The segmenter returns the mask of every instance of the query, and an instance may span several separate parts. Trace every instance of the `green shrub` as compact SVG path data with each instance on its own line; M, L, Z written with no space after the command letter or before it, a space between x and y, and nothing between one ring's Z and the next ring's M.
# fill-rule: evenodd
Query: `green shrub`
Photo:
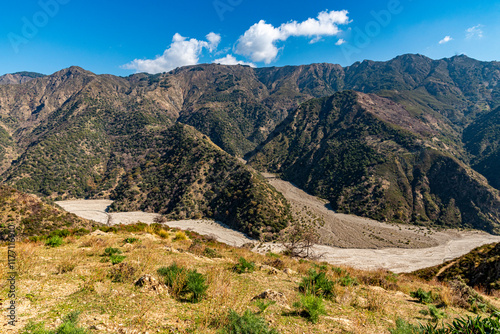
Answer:
M269 328L267 322L262 318L247 310L241 316L233 310L229 310L228 323L220 332L222 334L279 334L276 330Z
M298 309L298 313L302 316L306 318L313 323L317 323L319 320L319 316L326 314L326 313L322 298L311 294L300 296L300 300L292 305Z
M396 321L396 327L393 329L389 329L390 334L414 334L421 333L421 332L420 328L409 323L403 319L399 317Z
M342 268L338 267L332 267L332 271L338 275L340 275L344 273L344 270Z
M55 330L49 330L45 329L44 323L37 323L31 322L26 325L22 330L21 334L91 334L88 330L77 326L78 320L79 312L72 312L64 318L62 324Z
M180 267L175 263L167 267L162 267L157 270L158 274L164 277L164 283L169 287L173 287L175 283L179 281L181 278L182 274L184 274L185 270L184 268Z
M432 317L433 321L437 321L441 319L445 316L445 312L438 309L433 305L429 305L428 307L430 316Z
M489 318L483 318L479 317L473 318L468 316L464 318L457 318L451 323L446 325L442 324L430 324L416 326L408 323L402 319L398 319L396 322L396 328L389 330L391 334L467 334L483 333L486 334L500 334L500 323L498 319L498 314L497 314Z
M426 292L421 288L420 288L416 291L414 291L410 292L410 296L419 300L420 303L424 303L426 304L431 303L435 300L435 296L433 295L432 291Z
M260 313L262 313L270 306L276 304L276 301L271 300L257 299L255 302L256 305L259 309Z
M299 285L299 291L305 294L311 294L315 296L319 296L327 298L331 298L335 297L333 289L335 284L336 283L327 278L325 272L319 272L319 273L314 270L311 270L308 272L308 276L302 278L302 281Z
M339 280L340 285L345 287L348 286L354 286L359 284L357 280L357 278L353 277L352 278L348 272L346 275L340 278L339 278L338 282Z
M111 247L107 247L104 252L104 256L111 256L116 254L120 254L123 252L120 249Z
M59 236L53 236L46 240L46 245L50 247L57 247L63 244L63 238Z
M115 265L120 263L123 262L126 257L127 256L119 255L114 254L116 255L111 255L110 258L112 264Z
M188 270L174 263L168 267L162 267L157 270L158 274L164 277L164 283L170 288L171 292L175 297L195 303L199 302L205 296L208 286L206 283L206 278L203 274L199 273L195 270Z
M195 303L199 302L205 296L208 286L206 283L206 277L199 273L195 270L188 272L187 277L185 289L185 294L191 294L191 296L188 300Z
M236 273L241 274L247 272L253 272L255 269L255 264L256 263L247 261L245 258L241 257L240 257L237 264L233 267L233 271L238 272Z

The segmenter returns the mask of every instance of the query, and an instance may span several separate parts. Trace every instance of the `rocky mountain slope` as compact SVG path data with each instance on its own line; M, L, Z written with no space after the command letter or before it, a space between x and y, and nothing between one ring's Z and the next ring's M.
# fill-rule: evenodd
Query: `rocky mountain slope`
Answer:
M497 146L500 64L496 62L482 62L462 56L435 61L420 55L403 55L387 62L364 61L345 68L331 63L254 69L246 66L230 66L210 64L189 66L158 75L136 74L125 78L108 75L97 75L77 67L65 69L48 76L22 74L32 80L0 85L0 169L2 181L24 191L56 198L96 198L116 196L118 206L158 211L171 215L221 215L214 206L229 201L251 218L257 206L242 204L240 195L215 198L207 189L224 189L228 185L221 175L238 178L234 189L259 189L257 204L275 211L261 214L267 217L281 217L270 225L282 227L287 204L256 174L245 168L233 158L254 152L253 165L277 171L305 188L330 200L337 209L383 220L452 226L471 226L494 232L498 221L498 193L489 186L499 188L495 166L498 161ZM337 95L336 112L330 113L325 103L328 99L312 100L350 89L375 95L344 93ZM296 142L287 149L281 147L275 155L267 149L290 134ZM180 194L170 201L151 190L157 188L170 195L184 193L194 197L186 201ZM198 161L203 156L206 161L188 172L182 161ZM235 222L236 211L222 210L227 222ZM173 137L196 142L200 151L177 141ZM218 159L225 161L220 174L211 167ZM265 218L254 221L262 233ZM297 126L306 133L300 134L289 126ZM318 114L332 114L326 122ZM301 120L291 121L290 115L300 115ZM167 139L181 146L168 146ZM288 132L277 138L284 128ZM178 175L189 174L187 179Z
M5 84L21 84L29 81L36 78L43 77L44 75L39 73L31 72L15 72L17 73L7 74L0 76L0 85Z
M347 213L352 213L382 221L404 222L418 224L434 223L442 226L471 227L498 233L500 225L500 197L497 190L490 187L480 175L454 157L455 150L446 144L446 137L434 129L430 120L425 122L414 117L398 104L380 97L351 91L347 91L325 98L311 100L303 104L282 123L262 146L250 155L249 163L257 168L280 174L283 178L292 182L316 195L328 199L334 210Z

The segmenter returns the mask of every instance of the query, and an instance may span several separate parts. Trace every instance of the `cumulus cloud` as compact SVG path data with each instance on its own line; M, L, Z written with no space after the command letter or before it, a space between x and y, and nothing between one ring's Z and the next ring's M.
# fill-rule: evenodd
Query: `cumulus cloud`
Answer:
M256 65L250 62L246 62L239 60L236 59L233 55L229 54L225 56L225 57L214 60L213 63L227 65L247 65L252 67L256 67Z
M158 56L154 59L136 59L129 63L122 66L125 69L132 69L138 72L146 72L152 74L169 71L180 66L193 65L198 63L199 57L204 49L206 49L210 52L213 52L217 47L221 39L220 35L212 32L206 35L206 41L197 40L193 38L189 39L177 33L173 36L172 42L169 47L164 51L163 55Z
M343 39L339 39L335 44L335 45L339 46L346 43L347 42Z
M453 41L453 38L449 36L445 36L442 40L439 41L439 44L444 44L450 42L452 39Z
M285 23L278 27L269 24L262 20L252 26L239 38L235 49L237 54L248 56L251 60L268 64L276 58L279 50L276 44L279 41L286 41L289 37L296 36L301 36L310 37L312 43L316 42L323 36L333 36L340 33L339 25L349 23L348 13L345 9L341 11L326 11L320 12L316 18L310 18L302 22L293 21Z
M484 26L480 24L477 25L466 29L466 38L469 39L478 38L482 38L483 36L483 32L481 28Z

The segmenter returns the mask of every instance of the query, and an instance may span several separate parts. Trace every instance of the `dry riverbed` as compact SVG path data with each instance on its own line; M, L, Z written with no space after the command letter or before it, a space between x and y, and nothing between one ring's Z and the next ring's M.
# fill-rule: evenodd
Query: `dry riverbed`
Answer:
M300 207L306 206L310 210L314 210L323 215L326 222L323 233L331 233L329 245L319 245L315 247L315 252L322 255L322 259L332 264L341 264L361 269L373 269L384 268L397 273L402 272L408 272L435 265L460 256L481 245L500 241L500 237L477 231L452 231L440 232L416 229L411 227L390 225L355 216L337 214L327 208L322 201L304 193L299 189L289 184L280 184L281 180L276 180L270 182L288 198L293 206ZM137 222L151 223L158 214L141 212L107 213L107 207L113 202L109 200L74 200L55 202L62 208L83 218L90 219L105 224L112 225L121 223L125 224ZM169 221L165 224L171 227L194 231L203 235L213 235L220 241L233 246L239 246L251 242L255 243L255 252L279 251L279 245L268 243L262 244L248 238L242 233L228 228L216 222L204 219L194 220ZM401 248L378 245L377 241L386 237L391 237L391 233L398 238L404 236L414 241L413 247L419 246L424 248ZM371 239L368 233L359 233L360 229L379 236ZM335 237L339 240L346 239L342 243L335 245ZM418 244L418 239L427 241ZM356 235L362 240L355 240ZM301 197L303 202L297 202ZM363 248L362 242L367 242Z

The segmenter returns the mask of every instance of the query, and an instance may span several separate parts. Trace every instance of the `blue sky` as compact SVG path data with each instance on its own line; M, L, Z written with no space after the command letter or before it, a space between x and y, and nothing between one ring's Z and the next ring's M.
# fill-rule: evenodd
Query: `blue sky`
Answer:
M419 0L326 1L318 0L308 3L304 1L218 0L191 1L182 3L162 0L123 1L65 0L41 0L37 1L4 1L0 6L0 74L26 70L48 74L75 64L96 73L107 73L124 76L140 71L161 72L183 65L216 62L232 64L238 62L260 67L305 64L319 62L337 63L346 66L365 59L387 60L404 53L419 53L436 59L462 54L481 60L500 60L500 1L494 0L457 1Z

